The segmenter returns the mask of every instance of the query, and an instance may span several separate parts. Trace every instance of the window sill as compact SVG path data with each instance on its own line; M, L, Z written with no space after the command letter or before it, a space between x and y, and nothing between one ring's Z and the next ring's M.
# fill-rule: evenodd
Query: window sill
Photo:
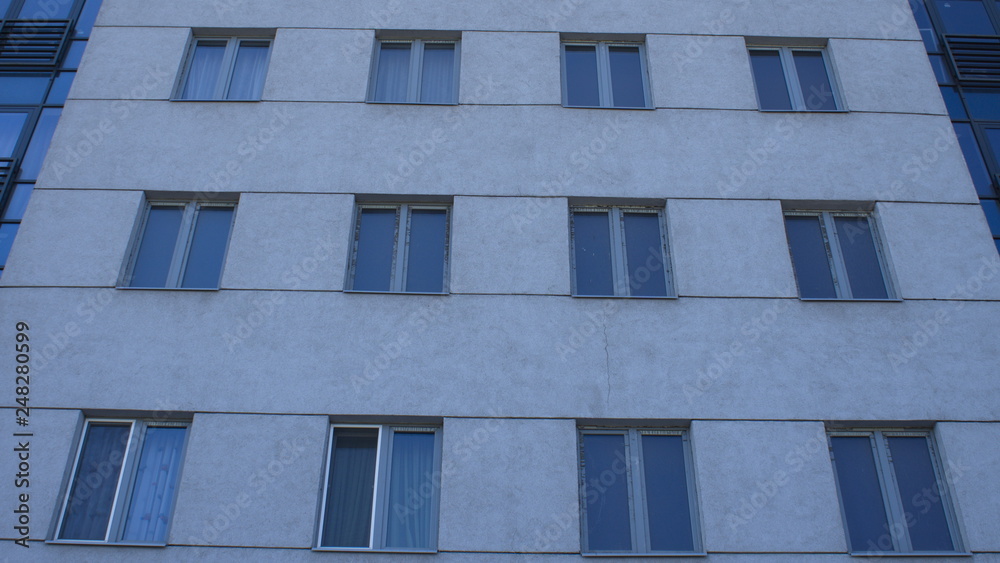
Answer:
M799 297L798 300L806 302L851 302L900 303L904 301L902 298L888 298L880 299L872 298L868 299L858 298L811 298Z
M141 290L164 291L200 292L216 292L220 291L220 288L194 288L172 287L144 287L122 286L116 286L115 289L124 290Z
M262 101L261 99L190 99L172 98L168 101L175 102L222 102L251 103L258 103Z
M391 554L437 554L438 550L400 549L380 549L358 548L346 548L324 547L314 547L310 549L315 552L345 552L356 553Z
M397 291L383 290L385 291L377 290L365 290L345 289L343 293L354 294L377 294L400 295L416 295L439 296L445 296L450 295L450 292L413 292Z
M622 110L654 111L656 108L655 106L637 107L602 106L575 106L562 104L562 107L570 109L599 109Z
M758 108L758 111L762 113L808 113L827 114L850 113L850 111L845 109L827 110L790 109L766 109Z
M115 546L118 547L139 547L162 548L167 547L166 543L131 542L108 542L102 541L74 540L61 539L59 540L45 540L44 544L61 545Z
M581 552L581 557L708 557L707 552L652 552L648 553L626 552L609 552L605 553L599 552Z
M969 552L893 552L877 551L879 552L854 552L848 553L852 557L971 557L973 554Z
M678 296L674 295L662 296L639 296L617 295L592 295L572 294L571 297L589 299L617 299L640 300L677 300Z
M428 106L456 106L461 105L457 102L420 102L398 101L386 101L366 100L365 103L379 105L405 105Z

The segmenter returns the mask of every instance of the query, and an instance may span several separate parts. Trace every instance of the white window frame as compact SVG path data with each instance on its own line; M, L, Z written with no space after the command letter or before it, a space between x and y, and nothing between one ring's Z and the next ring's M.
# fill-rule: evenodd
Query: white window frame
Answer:
M457 105L459 100L461 41L457 39L378 39L375 44L369 82L368 103L387 104ZM426 102L420 101L421 84L424 55L424 47L429 44L450 44L454 46L454 62L452 91L453 97L453 102ZM410 62L407 77L407 95L405 101L379 101L375 99L381 50L382 44L407 44L411 45Z
M948 481L936 443L934 433L928 430L884 429L851 429L828 431L828 446L834 473L843 526L851 555L874 556L899 555L919 555L966 554L962 537L960 532ZM900 496L893 468L893 463L886 441L887 437L921 437L926 439L949 531L955 550L948 552L919 552L912 549L904 508L900 501ZM843 509L843 501L831 437L868 437L870 440L884 508L890 531L890 536L893 542L894 551L871 551L859 550L850 545L850 533L846 514Z
M442 449L441 426L424 426L397 424L345 424L337 423L331 425L327 442L326 462L316 537L313 550L318 551L335 551L364 552L368 551L406 553L436 553L440 515L440 478L434 485L435 490L430 501L432 505L430 540L431 547L426 549L387 548L385 544L388 511L390 508L387 501L393 436L397 433L417 432L422 433L433 433L435 437L433 466L436 475L440 476ZM327 517L327 497L333 458L334 433L337 428L361 428L376 429L378 433L378 440L372 510L368 547L334 547L322 545L324 524Z
M802 297L799 290L799 299L804 300L824 301L835 300L887 301L899 301L882 239L875 216L869 212L785 210L782 218L790 216L806 216L819 217L821 221L821 228L828 261L831 266L831 272L833 283L837 296L832 298ZM840 245L839 235L834 221L834 217L854 217L867 219L887 295L885 299L863 298L855 298L851 290L846 265ZM793 262L793 270L798 286L798 273L795 268L789 240L789 255Z
M449 293L450 261L452 206L448 204L421 204L405 203L399 204L364 203L356 205L349 266L346 287L348 292L371 293L403 293L436 295ZM440 293L411 292L404 289L407 275L410 239L410 214L412 210L444 210L446 226L442 288ZM388 291L376 291L360 289L354 289L355 269L360 241L361 215L363 209L396 209L395 240L394 254L389 287Z
M46 543L149 545L166 545L166 541L148 543L122 539L125 527L125 516L131 501L136 474L147 428L166 427L183 428L187 429L181 454L180 465L182 473L188 444L190 421L170 421L138 419L104 418L87 418L77 444L76 452L66 481L65 492L58 512L54 538ZM79 470L79 461L92 423L130 424L128 443L116 487L116 492L110 508L111 513L104 540L60 539L67 509L70 504L74 481ZM180 472L171 505L170 522L167 523L168 536L174 513L176 498L180 483Z
M219 288L185 288L181 287L187 264L190 249L197 223L198 212L204 207L228 207L234 210L220 269L220 285L224 270L236 217L237 202L220 202L161 200L148 200L134 234L126 266L117 288L128 289L163 289L210 290ZM182 207L184 211L178 232L178 236L172 256L169 272L164 286L148 287L130 286L133 272L152 207Z
M638 41L575 41L563 40L560 47L561 64L562 106L572 108L642 109L654 109L651 95L645 43ZM586 106L570 105L568 101L569 95L566 65L566 46L595 46L598 76L598 85L600 105L596 106ZM638 47L644 100L644 106L614 106L609 47Z
M672 270L664 208L660 207L630 206L605 206L575 205L570 207L570 251L572 287L572 295L576 297L625 297L639 299L668 299L676 297L673 281ZM576 249L575 228L573 215L577 212L608 212L612 260L612 274L614 285L614 295L597 295L581 294L577 292ZM665 278L666 296L632 296L628 273L624 229L624 213L641 213L656 214L659 220L663 264L662 273Z
M751 51L777 51L781 62L785 84L791 103L791 109L765 109L761 106L760 95L757 86L757 77L754 75L755 94L758 104L759 111L768 112L789 112L787 111L825 113L844 112L845 109L836 76L827 47L808 46L747 45L747 54L752 66L752 58ZM807 51L820 52L822 56L824 65L831 87L835 108L830 110L818 109L810 109L802 94L801 87L793 57L793 51Z
M215 36L196 36L191 39L184 65L183 72L177 86L173 100L182 101L260 101L261 97L247 99L239 98L227 98L231 85L232 77L235 67L236 57L240 45L244 42L258 42L267 43L268 51L264 63L265 81L270 62L273 43L273 37L238 36L219 37ZM221 65L221 70L216 82L212 98L183 98L183 92L188 80L191 66L198 44L203 41L226 41L226 50Z
M617 428L585 426L578 428L578 475L580 499L581 553L585 555L617 556L624 555L704 555L699 509L690 440L687 429L665 428ZM590 551L588 546L587 503L587 489L584 470L584 443L583 436L589 434L622 435L626 437L625 446L628 457L628 464L626 469L632 543L636 548L631 551ZM681 436L683 442L685 471L693 546L693 551L653 551L649 549L650 543L647 527L647 498L645 492L645 480L642 450L639 443L643 435L660 435Z

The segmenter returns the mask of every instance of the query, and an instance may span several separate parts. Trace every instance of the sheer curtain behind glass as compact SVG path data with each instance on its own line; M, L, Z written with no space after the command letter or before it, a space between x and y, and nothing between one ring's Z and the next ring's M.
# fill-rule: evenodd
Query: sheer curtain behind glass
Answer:
M398 432L393 435L392 456L390 472L386 540L386 548L430 548L433 511L433 498L435 490L433 480L433 462L435 437L434 433Z
M420 101L426 103L454 103L454 84L455 44L428 43L424 47L422 66Z
M380 48L374 98L375 101L386 102L407 102L408 81L411 52L411 45L407 43L382 43Z
M178 427L152 427L147 429L131 495L131 501L127 515L123 539L127 541L162 542L166 540L166 532L180 468L181 457L186 428Z
M326 503L326 511L321 542L324 547L370 547L370 530L376 469L375 465L379 430L371 428L337 428L335 432Z
M236 100L255 100L260 99L264 83L269 45L267 41L241 41L237 53L227 99Z
M114 500L131 429L131 424L96 424L89 424L81 451L62 523L59 539L104 541L112 514Z
M226 41L199 41L194 50L182 94L182 99L208 100L214 97L226 48Z

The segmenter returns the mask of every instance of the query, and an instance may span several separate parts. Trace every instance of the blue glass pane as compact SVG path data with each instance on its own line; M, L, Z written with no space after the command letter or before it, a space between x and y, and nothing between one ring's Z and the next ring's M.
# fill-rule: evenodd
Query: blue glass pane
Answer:
M7 258L19 227L19 224L13 223L8 223L4 224L0 224L0 266L5 266Z
M760 109L769 110L790 110L792 106L790 96L786 84L785 76L781 61L779 52L771 50L751 50L750 54L753 73L760 105Z
M42 111L21 164L20 180L36 180L41 169L44 158L49 146L62 110L61 108L46 108Z
M866 436L858 437L832 437L831 440L842 505L847 524L851 552L865 552L895 551L887 520L870 438Z
M983 89L979 90L965 88L963 92L971 119L983 120L1000 121L1000 91Z
M939 84L945 85L953 83L947 61L943 55L929 55L929 58L931 65Z
M994 191L988 170L970 124L966 123L952 123L972 179L977 191L980 196L995 196Z
M629 463L625 448L625 435L583 435L583 471L588 551L627 551L632 549L629 503L628 472Z
M409 237L407 251L405 292L443 292L445 258L447 245L447 212L443 210L416 209L411 211Z
M122 538L126 541L153 542L161 543L166 541L166 533L175 495L175 490L179 474L186 428L180 427L150 427L146 431L140 456L134 477L130 504L125 517L125 526Z
M270 43L266 41L242 41L237 51L227 99L236 100L260 100L265 80L267 67L266 66Z
M75 37L86 37L90 35L98 13L101 4L101 0L86 0L77 21L75 28Z
M60 105L64 104L71 86L75 77L76 72L59 72L56 76L51 89L46 99L46 104L53 105Z
M639 47L609 47L613 107L647 107L643 82Z
M642 439L642 448L646 509L651 551L693 551L694 547L682 436L644 435Z
M218 288L235 209L231 207L201 207L198 212L195 226L188 254L181 286L185 288Z
M870 222L867 217L835 217L834 220L837 231L840 247L846 267L853 299L880 299L888 297L887 291L875 245Z
M3 158L12 156L21 134L28 115L27 113L7 112L2 112L0 115L0 158Z
M184 212L181 206L155 206L150 209L129 282L130 287L166 287L168 275L177 240L180 225Z
M667 296L663 250L659 218L657 214L647 213L623 213L629 294L633 296Z
M45 92L48 87L50 74L38 75L8 74L1 74L0 79L0 104L13 105L35 105L40 104L45 96Z
M985 128L984 131L995 163L1000 167L1000 128Z
M426 549L431 547L431 536L434 499L436 495L433 466L435 437L433 433L397 432L393 435L386 526L386 548Z
M408 94L408 84L411 50L411 45L403 43L382 43L380 47L374 98L375 101L390 102L406 102Z
M34 185L25 183L15 185L12 195L2 216L4 220L21 220L31 195Z
M59 19L68 19L75 0L25 0L18 15L18 19L42 20Z
M983 209L990 228L991 232L994 237L1000 236L1000 203L996 200L982 200L981 205Z
M609 212L574 212L572 216L576 295L614 295L614 287L610 239Z
M373 504L378 436L378 429L356 428L336 428L334 435L333 452L330 464L324 522L321 542L323 546L336 547L370 547L370 526Z
M5 18L7 10L8 10L13 0L0 0L0 19Z
M567 45L564 48L566 84L566 93L567 105L574 106L595 107L600 106L596 46L589 46Z
M389 291L393 268L397 229L397 209L361 209L360 214L360 223L355 257L354 276L352 288L356 290Z
M925 45L926 50L930 52L935 52L940 50L935 31L932 24L923 0L909 0L910 5Z
M965 109L957 88L950 86L942 86L940 89L950 117L956 120L961 120L968 119Z
M78 68L87 45L86 41L76 40L78 41L72 41L65 57L63 61L62 68L67 69L73 69Z
M95 423L89 425L72 483L60 533L58 539L89 540L105 540L114 500L131 428L129 424Z
M198 100L206 100L214 98L220 75L222 62L226 49L226 41L198 41L192 56L181 97L185 99Z
M995 31L990 21L986 8L981 0L935 0L935 5L940 15L945 28L943 33L952 34L979 35L994 35Z
M912 546L914 551L952 551L954 548L944 507L943 494L936 476L926 438L922 437L888 437L888 442L893 470L901 499Z
M786 216L785 224L792 260L801 298L836 298L836 292L831 271L831 267L819 217L811 216Z
M455 49L454 44L425 44L422 65L420 95L420 101L426 103L456 103L455 94L454 63Z
M819 51L793 51L793 57L802 95L806 108L812 111L831 110L837 109L832 87L824 60L823 53Z

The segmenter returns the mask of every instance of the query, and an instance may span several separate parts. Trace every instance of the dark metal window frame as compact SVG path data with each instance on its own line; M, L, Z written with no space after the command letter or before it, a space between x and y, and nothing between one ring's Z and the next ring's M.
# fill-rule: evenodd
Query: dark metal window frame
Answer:
M452 105L459 105L459 99L461 58L461 39L390 38L378 38L375 42L366 102L376 104ZM452 87L453 101L449 102L425 102L420 100L421 84L423 73L424 49L427 44L449 44L454 46L453 77L453 83ZM375 96L378 83L378 75L382 44L407 44L411 46L409 67L407 73L407 93L406 100L400 101L384 101L376 100Z
M563 107L572 108L597 109L655 109L652 98L645 42L639 41L606 40L598 41L565 40L561 42L560 48L562 100ZM585 105L572 105L568 103L569 95L566 62L566 46L594 46L597 63L599 105L595 106ZM611 72L612 74L609 47L623 47L638 48L644 102L644 106L622 106L614 104Z

